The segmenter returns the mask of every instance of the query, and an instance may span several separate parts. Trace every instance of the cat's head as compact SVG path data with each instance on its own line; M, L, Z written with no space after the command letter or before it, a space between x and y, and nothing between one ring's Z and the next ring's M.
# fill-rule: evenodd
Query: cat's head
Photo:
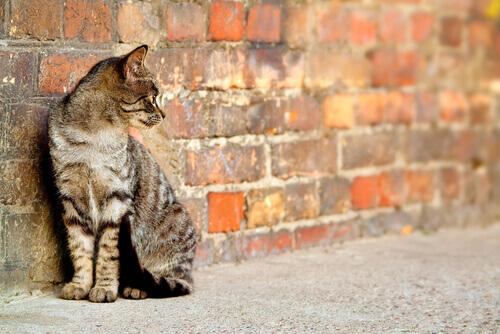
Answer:
M120 96L117 96L121 111L128 120L130 126L138 128L150 128L160 123L165 117L165 113L163 109L161 101L162 97L162 89L146 68L144 64L145 59L148 49L147 45L142 45L119 59L118 66L118 71L121 71L121 83L122 89L118 90Z

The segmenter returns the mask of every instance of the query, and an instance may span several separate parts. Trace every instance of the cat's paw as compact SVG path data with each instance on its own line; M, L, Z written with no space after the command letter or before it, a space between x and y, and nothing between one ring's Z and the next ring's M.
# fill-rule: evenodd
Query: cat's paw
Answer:
M112 287L106 287L96 286L91 289L91 290L89 294L89 300L93 302L112 302L116 301L118 293L117 294L117 289Z
M65 299L74 300L79 300L83 299L87 297L89 293L89 288L81 284L71 282L66 284L62 290L61 294L61 298Z
M143 299L147 298L147 293L144 291L137 289L132 288L130 287L126 287L123 291L123 295L125 298L136 299Z

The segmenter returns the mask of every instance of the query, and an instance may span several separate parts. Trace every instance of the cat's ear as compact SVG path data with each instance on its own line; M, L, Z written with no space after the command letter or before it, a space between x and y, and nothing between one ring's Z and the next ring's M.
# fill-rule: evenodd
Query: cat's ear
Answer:
M125 56L125 61L123 65L123 73L125 78L127 82L134 81L139 77L143 75L144 71L144 63L145 59L148 49L148 45L142 45L131 52Z

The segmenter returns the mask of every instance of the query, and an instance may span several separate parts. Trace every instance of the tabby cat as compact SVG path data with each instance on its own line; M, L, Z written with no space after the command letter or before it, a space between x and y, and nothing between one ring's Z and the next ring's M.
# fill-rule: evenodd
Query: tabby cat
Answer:
M186 211L176 198L166 178L149 152L137 141L128 134L128 127L150 128L160 123L166 115L160 107L162 90L143 64L148 50L145 44L122 57L109 58L96 64L78 84L72 93L66 96L50 115L49 126L50 150L56 183L62 203L64 224L67 230L68 244L74 268L74 275L71 281L64 286L60 297L67 299L83 299L88 297L92 302L111 302L116 301L119 289L125 298L168 297L191 293L193 280L191 275L196 245L196 237L193 225Z

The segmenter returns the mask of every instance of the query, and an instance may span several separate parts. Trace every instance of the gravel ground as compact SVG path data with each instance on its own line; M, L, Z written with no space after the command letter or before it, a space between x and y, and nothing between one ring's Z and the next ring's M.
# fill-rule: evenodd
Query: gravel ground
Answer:
M197 291L191 296L168 299L149 299L138 301L121 299L111 304L94 304L87 301L66 301L51 295L4 299L0 304L0 333L282 333L500 333L500 223L483 229L443 230L436 234L427 235L417 232L405 237L391 236L374 239L363 239L331 247L310 249L237 264L227 264L198 269L195 273Z

